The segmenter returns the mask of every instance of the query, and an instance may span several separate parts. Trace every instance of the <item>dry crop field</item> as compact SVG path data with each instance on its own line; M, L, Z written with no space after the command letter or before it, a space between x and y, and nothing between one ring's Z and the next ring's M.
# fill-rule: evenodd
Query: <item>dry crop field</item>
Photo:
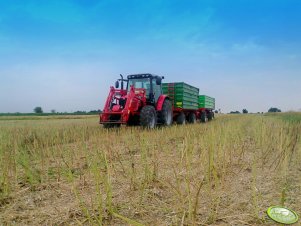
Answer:
M97 116L80 117L40 118L31 117L17 118L0 118L0 225L160 225L276 225L266 217L265 210L272 205L286 205L301 215L301 114L295 113L269 115L222 115L209 123L144 130L138 127L124 127L113 130L105 130L99 126Z

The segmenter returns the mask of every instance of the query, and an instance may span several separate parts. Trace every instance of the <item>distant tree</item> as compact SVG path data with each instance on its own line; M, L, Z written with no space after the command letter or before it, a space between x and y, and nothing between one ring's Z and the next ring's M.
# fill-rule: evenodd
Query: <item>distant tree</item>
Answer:
M73 114L81 115L86 114L86 111L77 111L73 112Z
M34 110L35 113L39 114L43 113L43 111L41 107L35 107Z
M247 114L248 112L248 110L246 109L244 109L242 110L243 114Z
M272 107L267 111L271 113L272 112L281 112L281 110L275 107Z
M231 111L230 114L240 114L240 112L238 111Z
M55 114L53 113L56 113L56 111L57 110L53 109L52 108L51 113Z
M101 113L101 110L99 109L97 110L92 110L87 113L91 114L97 114Z
M218 112L218 110L213 111L217 114Z

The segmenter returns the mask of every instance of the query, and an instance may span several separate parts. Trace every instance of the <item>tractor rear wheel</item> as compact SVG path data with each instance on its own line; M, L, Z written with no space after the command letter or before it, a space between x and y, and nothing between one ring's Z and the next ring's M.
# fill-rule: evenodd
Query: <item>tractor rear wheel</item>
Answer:
M140 124L145 128L151 129L155 128L155 127L157 123L157 116L156 111L154 107L150 105L147 105L143 107L140 113Z
M188 122L192 124L194 124L196 121L196 115L194 113L190 113L188 117Z
M171 100L165 99L163 104L161 112L159 114L159 123L163 124L165 126L170 126L172 124L173 118L172 105L170 101Z
M184 113L182 111L177 117L177 124L181 125L185 125L186 123L186 117Z

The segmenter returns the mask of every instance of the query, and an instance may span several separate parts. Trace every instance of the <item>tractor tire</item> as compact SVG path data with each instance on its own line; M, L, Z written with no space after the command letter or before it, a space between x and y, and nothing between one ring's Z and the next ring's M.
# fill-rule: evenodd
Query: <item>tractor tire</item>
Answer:
M158 119L159 123L165 126L170 126L172 124L173 118L172 105L170 101L171 100L165 99L164 103L163 104L161 112L159 113L159 117Z
M103 128L108 129L113 127L113 124L111 124L105 123L107 124L103 124Z
M177 124L180 125L185 125L186 123L186 117L184 113L182 111L177 117Z
M118 128L122 125L121 124L113 123L105 123L107 124L103 124L103 128L108 129L114 128Z
M156 127L157 121L157 116L156 111L154 107L150 105L147 105L143 107L140 113L140 125L145 128L150 129L152 129Z
M201 115L200 120L202 123L206 123L206 112L201 112Z
M129 118L128 123L127 121L127 126L138 126L140 124L139 120L139 116L137 115L131 115Z
M194 113L190 113L188 116L188 121L191 125L192 124L196 123L196 115Z
M213 114L214 113L210 112L208 114L208 121L211 121L213 118Z

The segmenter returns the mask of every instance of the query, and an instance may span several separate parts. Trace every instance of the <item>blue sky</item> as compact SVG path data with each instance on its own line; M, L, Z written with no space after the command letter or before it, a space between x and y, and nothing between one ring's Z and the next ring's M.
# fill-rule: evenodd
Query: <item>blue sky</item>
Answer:
M53 109L60 112L82 110L102 109L109 89L120 73L125 74L147 72L164 75L167 82L182 81L200 87L200 93L216 97L217 107L224 112L246 108L252 112L267 111L269 107L278 107L284 110L301 110L301 1L297 0L182 0L157 0L149 1L135 0L131 1L121 0L84 1L78 0L27 1L21 0L10 1L0 0L0 112L32 112L34 107L40 106L46 111Z

